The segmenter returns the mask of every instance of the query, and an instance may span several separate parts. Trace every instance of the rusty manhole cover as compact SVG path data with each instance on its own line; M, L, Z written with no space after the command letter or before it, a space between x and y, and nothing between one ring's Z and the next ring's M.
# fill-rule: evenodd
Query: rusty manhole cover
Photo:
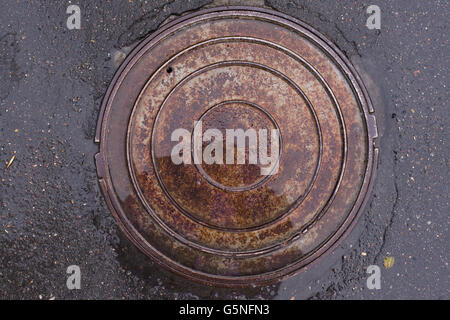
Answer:
M228 7L206 10L184 16L166 25L146 39L131 53L114 78L103 102L96 139L101 145L96 161L100 184L109 207L123 231L145 253L161 265L186 277L206 283L233 286L270 283L297 272L331 249L354 224L366 201L373 181L378 152L373 143L377 133L372 107L364 87L353 68L336 47L309 26L288 16L269 10L244 7Z

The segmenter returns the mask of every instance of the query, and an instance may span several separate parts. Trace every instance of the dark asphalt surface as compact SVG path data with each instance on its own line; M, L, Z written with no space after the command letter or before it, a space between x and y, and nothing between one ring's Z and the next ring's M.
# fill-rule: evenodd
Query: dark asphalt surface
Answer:
M0 163L2 167L0 173L0 299L186 299L225 298L248 299L450 299L449 244L449 122L449 38L448 21L450 6L448 1L379 0L375 1L266 1L265 5L303 20L321 32L341 48L362 74L374 101L380 134L378 141L381 151L376 184L369 204L354 231L334 252L301 274L273 286L240 290L222 289L194 284L161 270L140 253L120 232L103 199L97 183L94 158L99 146L94 143L95 128L101 100L114 73L123 48L134 44L154 30L169 16L198 8L210 1L139 1L135 0L93 1L81 0L71 2L81 8L82 30L66 29L66 9L71 1L11 1L4 2L0 11ZM367 290L365 268L374 264L382 268L382 290ZM378 4L382 11L381 31L367 29L365 7ZM81 290L68 290L66 286L66 267L74 264L81 267ZM384 256L395 257L395 265L387 270L383 265ZM4 170L13 155L16 159Z

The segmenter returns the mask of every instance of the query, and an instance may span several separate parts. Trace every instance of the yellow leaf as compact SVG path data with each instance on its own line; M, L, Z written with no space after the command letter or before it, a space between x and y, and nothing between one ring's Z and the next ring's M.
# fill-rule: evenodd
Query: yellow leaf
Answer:
M383 261L385 268L388 269L392 267L393 267L395 259L393 258L395 257L385 257Z

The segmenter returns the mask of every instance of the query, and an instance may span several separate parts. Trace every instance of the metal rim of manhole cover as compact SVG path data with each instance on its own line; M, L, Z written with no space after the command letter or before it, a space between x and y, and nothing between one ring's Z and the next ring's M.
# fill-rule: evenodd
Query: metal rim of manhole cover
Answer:
M337 47L309 26L291 17L274 11L251 7L225 7L205 10L183 16L163 26L136 47L118 70L104 98L97 129L96 141L100 143L100 151L95 157L101 188L110 209L121 228L136 246L160 265L185 277L205 283L226 286L262 285L282 279L299 271L333 248L354 225L368 198L377 164L378 150L374 145L377 131L373 108L365 88L355 70Z

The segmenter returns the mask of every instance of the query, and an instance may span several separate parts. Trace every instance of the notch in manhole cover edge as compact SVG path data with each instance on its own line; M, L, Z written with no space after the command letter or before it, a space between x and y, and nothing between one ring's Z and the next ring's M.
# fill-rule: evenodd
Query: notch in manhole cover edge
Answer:
M183 16L165 25L144 40L132 51L116 73L103 100L97 127L96 142L100 142L100 151L95 157L100 186L110 210L127 237L142 251L160 265L187 278L209 284L228 286L260 285L277 281L298 272L335 247L352 228L367 202L374 180L379 150L374 145L377 129L370 98L360 78L348 60L329 40L301 21L275 11L251 7L224 7L203 10ZM205 119L204 126L220 125L238 123L249 128L265 123L265 127L278 127L282 140L277 173L260 179L254 175L261 169L249 164L232 167L188 164L176 165L169 161L171 143L170 134L175 128L188 127L191 134L198 119Z

